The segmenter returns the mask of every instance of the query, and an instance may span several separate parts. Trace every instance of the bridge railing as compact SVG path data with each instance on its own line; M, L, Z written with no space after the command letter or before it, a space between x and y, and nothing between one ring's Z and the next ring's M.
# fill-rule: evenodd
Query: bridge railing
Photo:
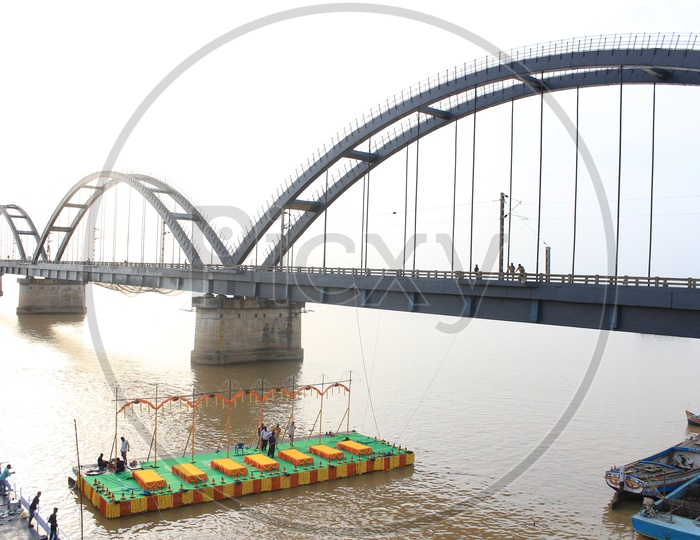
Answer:
M183 263L147 263L131 262L57 261L46 263L32 263L25 260L8 260L0 262L0 268L6 263L10 266L28 267L45 266L76 266L88 271L94 268L118 268L171 269L198 272L233 273L256 272L267 272L297 274L340 275L359 277L376 277L430 279L467 280L477 282L511 282L523 284L549 283L597 285L612 285L636 287L662 287L697 288L700 282L700 278L688 277L684 278L656 276L638 276L626 275L614 276L594 274L572 274L493 272L450 270L377 269L369 268L285 266L268 267L251 265L228 266L222 265L205 265L198 267Z

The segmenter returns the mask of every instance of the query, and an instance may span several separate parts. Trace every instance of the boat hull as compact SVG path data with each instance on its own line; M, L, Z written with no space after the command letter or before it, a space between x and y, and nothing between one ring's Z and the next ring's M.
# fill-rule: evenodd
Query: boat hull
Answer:
M686 410L686 415L688 424L691 425L696 426L700 426L700 416L696 415L691 412Z
M688 523L679 523L680 519L674 518L675 523L666 523L656 518L649 518L636 514L632 519L634 529L639 533L650 538L658 540L696 540L700 539L700 529L693 524L691 520L683 520Z
M629 494L640 497L647 497L658 498L673 491L700 474L700 438L693 437L654 455L629 463L622 467L614 467L605 472L605 478L607 485L621 494Z
M700 514L700 503L697 498L700 493L700 477L696 477L672 492L664 499L657 501L652 505L645 502L645 506L636 514L632 518L633 527L638 532L650 538L661 540L700 540L700 527L696 524Z

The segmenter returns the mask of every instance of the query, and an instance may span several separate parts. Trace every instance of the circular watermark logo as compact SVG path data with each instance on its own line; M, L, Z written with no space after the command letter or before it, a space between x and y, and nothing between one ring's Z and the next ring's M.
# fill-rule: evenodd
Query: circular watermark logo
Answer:
M477 34L450 21L419 11L381 4L349 3L311 5L277 12L243 24L209 42L186 58L164 77L142 101L125 124L113 145L105 161L103 170L109 171L113 169L125 144L144 115L162 94L181 76L200 61L218 49L245 35L285 21L325 14L351 13L387 16L415 21L447 32L481 48L495 57L508 60L508 55L498 47ZM455 501L448 510L425 517L404 520L400 523L370 527L351 527L341 530L334 526L332 533L351 537L382 534L415 528L466 512L477 502L504 489L527 471L557 440L577 412L590 388L600 365L608 337L608 332L600 331L587 369L574 395L556 423L543 437L540 443L496 481L470 497ZM92 299L88 296L87 322L94 347L106 382L120 394L118 371L113 369L103 345ZM601 210L609 210L601 179L591 155L584 144L580 143L580 156L591 178ZM243 211L223 206L212 208L216 217L224 216L233 220L242 227L249 223L248 217ZM576 126L554 99L545 100L572 137L576 137ZM614 236L612 222L604 221L607 259L610 267L614 252ZM305 531L327 532L322 525L314 525L305 522L293 523L286 519L278 524L288 529L293 526ZM455 324L438 323L438 331L456 333L464 328L470 319L463 318ZM146 427L136 425L146 442L152 434ZM348 249L354 249L345 239L333 238ZM257 518L273 522L277 519L271 514ZM489 251L491 257L495 257L495 242ZM224 233L230 236L228 228ZM379 239L374 239L380 247Z

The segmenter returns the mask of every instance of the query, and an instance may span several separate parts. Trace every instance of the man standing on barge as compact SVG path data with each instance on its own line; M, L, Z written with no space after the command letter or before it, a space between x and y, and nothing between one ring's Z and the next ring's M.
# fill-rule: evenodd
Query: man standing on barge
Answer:
M121 438L121 454L126 467L127 463L128 465L127 457L127 453L130 449L129 443L128 440L127 441L123 435Z

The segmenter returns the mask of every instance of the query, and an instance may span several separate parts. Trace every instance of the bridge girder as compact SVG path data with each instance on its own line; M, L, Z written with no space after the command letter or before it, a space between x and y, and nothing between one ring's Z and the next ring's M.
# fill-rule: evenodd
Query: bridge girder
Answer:
M300 214L265 258L262 266L274 266L315 220L351 186L390 157L423 137L460 119L492 107L538 94L585 87L626 84L700 85L700 51L642 46L637 48L609 49L552 53L515 61L504 53L480 70L451 78L446 75L443 81L424 89L360 125L312 163L292 182L247 231L231 256L233 265L244 264L254 248L285 210L294 207L294 203L312 184L344 158L354 161L314 200L310 200L311 208ZM370 153L365 150L367 143L379 139ZM405 118L417 115L417 121L405 125Z

